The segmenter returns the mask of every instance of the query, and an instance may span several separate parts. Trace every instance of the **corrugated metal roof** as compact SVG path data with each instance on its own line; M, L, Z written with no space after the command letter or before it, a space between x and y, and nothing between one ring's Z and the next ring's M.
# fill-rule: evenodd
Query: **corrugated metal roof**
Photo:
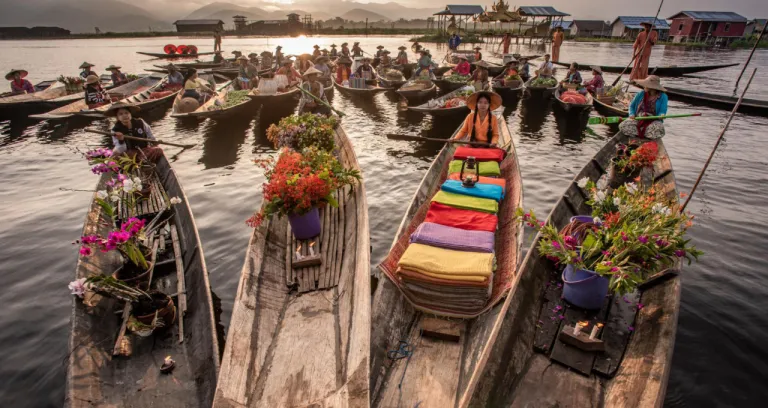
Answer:
M746 18L736 13L732 12L706 11L681 11L668 19L673 19L682 14L687 16L695 20L699 21L722 22L747 22Z
M476 15L483 14L485 10L482 6L478 5L447 5L445 10L438 12L433 15Z
M211 25L224 24L223 21L219 20L211 19L201 19L197 20L179 20L175 22L174 21L174 25Z
M547 6L522 6L517 10L521 16L570 16L570 14L565 13L558 11L553 7Z
M569 30L573 22L571 21L562 21L562 22L558 20L559 21L552 21L550 28L553 29L557 27L562 27L563 30Z
M607 22L600 20L574 20L572 25L576 26L579 31L605 31L610 30L611 24Z
M642 29L641 23L646 22L652 22L655 18L651 16L646 17L638 16L619 16L611 25L615 25L617 21L621 21L624 25L626 27L630 29ZM654 29L659 30L669 30L670 26L666 20L661 19L657 19L654 25Z

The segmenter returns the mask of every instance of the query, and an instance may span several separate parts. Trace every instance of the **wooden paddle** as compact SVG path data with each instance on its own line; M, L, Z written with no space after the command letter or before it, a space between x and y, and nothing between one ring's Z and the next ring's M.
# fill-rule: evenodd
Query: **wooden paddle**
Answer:
M438 138L430 138L419 136L413 135L391 134L387 134L386 137L393 140L404 140L413 141L432 142L451 143L460 144L471 144L476 146L491 147L500 147L494 144L479 142L471 142L467 140L442 139Z
M311 97L317 102L327 107L341 117L345 116L345 113L342 112L337 110L331 106L331 105L319 98L318 98L310 92L304 89L303 88L303 87L299 85L298 88L302 93Z
M180 144L158 140L150 140L142 138L135 137L127 135L124 135L124 139L132 140L137 141L143 141L152 143L172 146L176 147L180 147L186 149L196 146L196 144L187 144L189 145ZM99 134L107 136L112 136L112 133L96 129L90 128L86 128L85 131L92 133Z
M588 125L601 124L611 124L620 123L624 121L630 119L626 117L590 117L588 121ZM651 116L635 117L635 120L653 120L688 117L702 116L702 113L694 113L690 114L667 115L657 116Z

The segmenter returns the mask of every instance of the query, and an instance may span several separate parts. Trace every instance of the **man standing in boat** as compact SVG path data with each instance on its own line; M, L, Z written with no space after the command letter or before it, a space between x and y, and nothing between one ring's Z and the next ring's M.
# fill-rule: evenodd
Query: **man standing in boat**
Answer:
M217 51L221 51L222 35L221 31L217 29L218 30L215 30L213 34L214 38L214 52Z
M341 44L341 56L350 57L350 51L348 47L348 43L346 42L345 42Z
M502 40L503 50L503 54L508 54L511 42L511 35L509 32L505 33Z
M283 60L284 56L281 50L282 50L282 46L278 45L276 48L275 55L275 69L279 69L283 64Z
M634 66L630 75L630 80L638 80L645 79L648 75L649 64L652 48L658 40L658 32L652 30L653 24L649 22L642 22L641 24L645 30L639 33L633 46L635 61Z
M406 51L407 47L403 46L399 46L401 47L398 47L399 52L396 58L396 62L394 62L398 65L404 65L408 64L408 55Z
M314 60L322 55L322 53L320 50L320 49L319 45L314 45L313 47L314 49L312 55L312 61L314 61Z
M356 42L353 44L352 51L353 58L360 57L362 57L364 52L360 46L359 47L360 42Z
M332 58L337 57L338 55L337 45L335 44L331 44L331 49L329 55Z
M564 34L561 27L559 26L555 28L555 32L553 35L551 54L552 56L552 61L559 62L559 58L560 48L564 40Z

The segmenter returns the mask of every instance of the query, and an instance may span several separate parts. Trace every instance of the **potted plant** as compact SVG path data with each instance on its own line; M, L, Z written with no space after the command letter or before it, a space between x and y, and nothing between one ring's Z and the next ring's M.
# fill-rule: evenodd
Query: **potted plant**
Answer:
M328 117L310 113L306 113L301 115L294 115L281 119L277 125L273 124L267 129L267 138L278 148L286 147L296 150L301 150L311 146L326 151L332 151L335 147L335 129L338 124L338 119L333 116Z
M520 208L516 213L530 226L542 233L538 248L540 253L565 268L563 274L564 286L563 297L576 306L588 309L596 309L601 307L608 292L623 294L631 292L649 277L671 267L684 257L689 263L703 253L691 246L685 237L687 229L692 225L692 216L681 212L675 200L668 199L662 190L653 186L647 190L641 190L633 183L623 185L611 192L598 189L592 181L582 180L578 183L590 191L590 199L587 203L592 207L592 222L585 228L578 228L579 234L572 234L569 226L560 232L553 226L539 221L533 212L526 213ZM572 221L584 224L584 218Z
M320 234L320 221L318 207L327 204L339 206L333 195L334 191L346 185L353 185L361 179L358 170L345 169L332 153L311 146L301 153L287 149L282 150L276 162L269 160L258 162L265 169L267 182L263 184L263 204L260 211L247 220L247 224L256 228L267 218L275 214L288 217L294 236L298 239L309 239Z
M135 218L129 218L119 228L110 232L106 238L98 235L83 236L79 241L81 246L80 255L89 256L93 253L93 249L97 249L104 253L115 250L119 252L125 261L124 265L113 276L127 284L137 287L146 283L153 266L152 262L146 260L151 256L150 249L143 245L145 221Z
M612 188L616 188L639 177L643 169L652 167L658 155L658 146L656 142L646 142L641 145L634 143L628 145L618 144L616 156L612 159L608 177L608 183Z

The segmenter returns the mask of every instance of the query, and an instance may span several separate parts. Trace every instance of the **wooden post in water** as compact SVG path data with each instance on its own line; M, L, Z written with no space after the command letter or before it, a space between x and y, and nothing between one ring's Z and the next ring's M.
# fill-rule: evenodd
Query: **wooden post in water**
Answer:
M365 25L365 35L367 38L368 34L368 18L366 18Z

